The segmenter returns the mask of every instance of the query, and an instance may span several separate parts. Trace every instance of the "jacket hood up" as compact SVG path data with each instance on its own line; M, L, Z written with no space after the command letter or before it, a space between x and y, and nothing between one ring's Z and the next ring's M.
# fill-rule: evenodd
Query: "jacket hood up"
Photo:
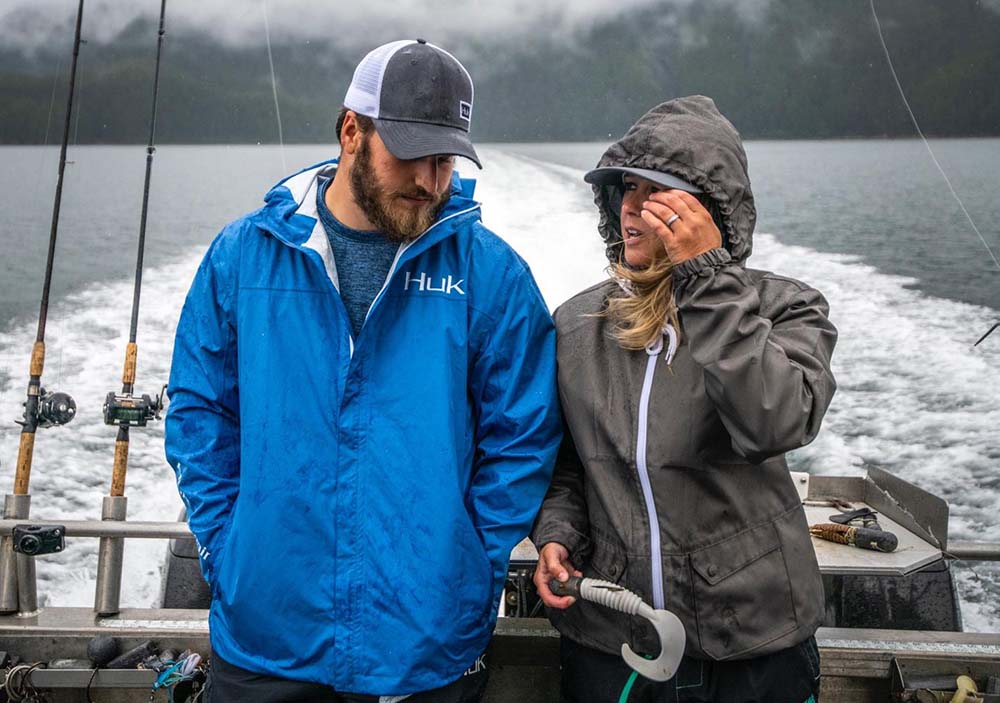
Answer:
M724 233L725 245L734 260L743 262L750 256L756 213L742 140L736 129L717 109L712 98L696 95L667 101L655 107L642 116L623 137L609 147L596 167L621 166L650 169L672 174L699 187L717 203L726 229ZM619 262L621 237L620 214L608 205L612 186L594 185L595 201L600 211L599 231L607 246L606 253L612 263Z

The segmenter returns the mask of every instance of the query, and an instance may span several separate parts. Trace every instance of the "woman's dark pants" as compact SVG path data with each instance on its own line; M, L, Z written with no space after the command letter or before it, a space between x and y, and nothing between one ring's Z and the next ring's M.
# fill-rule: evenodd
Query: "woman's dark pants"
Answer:
M675 678L661 683L651 681L640 676L636 677L623 703L806 703L812 695L818 701L819 685L819 654L815 639L811 637L798 645L772 654L751 659L721 662L684 657ZM561 683L562 703L618 703L633 673L620 656L607 654L575 643L563 636L561 643L562 679Z

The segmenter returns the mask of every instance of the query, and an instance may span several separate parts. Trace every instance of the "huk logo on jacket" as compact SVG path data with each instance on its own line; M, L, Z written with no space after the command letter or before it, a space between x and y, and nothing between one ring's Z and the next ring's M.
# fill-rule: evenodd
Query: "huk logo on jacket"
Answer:
M474 675L486 670L487 666L486 661L486 652L478 656L473 664L464 672L463 677L465 676Z
M423 272L419 272L417 276L411 272L406 270L404 282L404 291L409 291L411 287L422 292L426 291L441 292L448 294L456 293L463 296L467 293L460 287L464 283L464 279L455 280L452 275L435 278Z

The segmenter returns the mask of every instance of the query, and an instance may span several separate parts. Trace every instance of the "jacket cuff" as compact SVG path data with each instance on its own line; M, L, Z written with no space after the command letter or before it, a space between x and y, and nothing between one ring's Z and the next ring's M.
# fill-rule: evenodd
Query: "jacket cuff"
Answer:
M578 567L588 557L591 550L590 538L586 535L567 525L552 529L540 529L533 532L530 537L538 552L545 544L553 542L563 545L569 553L574 565Z
M728 250L720 247L710 250L679 264L672 269L672 274L675 279L683 279L700 274L706 269L713 268L718 268L731 262L732 258Z

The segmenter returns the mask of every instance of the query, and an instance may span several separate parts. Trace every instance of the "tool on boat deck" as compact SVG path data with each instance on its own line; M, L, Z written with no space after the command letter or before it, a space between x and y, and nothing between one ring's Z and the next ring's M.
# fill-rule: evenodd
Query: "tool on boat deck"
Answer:
M548 585L556 596L571 596L594 602L630 615L640 615L651 622L660 640L661 650L657 657L648 659L636 654L627 643L622 643L621 654L626 663L639 674L654 681L667 681L674 676L684 654L686 639L684 626L676 615L667 610L656 610L644 602L638 595L619 585L601 580L574 576L563 582L553 579Z
M803 506L812 507L833 507L843 511L850 511L854 509L854 506L850 503L835 497L826 497L819 499L811 499L803 500Z
M899 700L905 703L983 703L987 701L995 700L995 696L985 696L979 691L975 682L970 676L961 675L956 678L952 677L942 677L943 681L935 681L936 687L919 688L912 691L905 691L899 694Z
M846 525L858 522L864 527L872 529L881 529L878 525L876 512L870 508L866 507L847 511L829 517L831 522Z
M4 679L0 688L5 695L4 700L27 703L41 703L44 699L31 683L30 678L33 671L44 666L42 662L29 663L19 663L7 669Z
M829 541L879 552L892 552L898 547L898 539L896 535L881 528L877 520L877 513L869 508L860 508L830 516L831 523L823 523L810 526L810 534L815 537Z
M968 676L958 676L956 682L956 690L954 695L951 699L950 703L972 703L983 699L977 695L979 694L975 681Z

